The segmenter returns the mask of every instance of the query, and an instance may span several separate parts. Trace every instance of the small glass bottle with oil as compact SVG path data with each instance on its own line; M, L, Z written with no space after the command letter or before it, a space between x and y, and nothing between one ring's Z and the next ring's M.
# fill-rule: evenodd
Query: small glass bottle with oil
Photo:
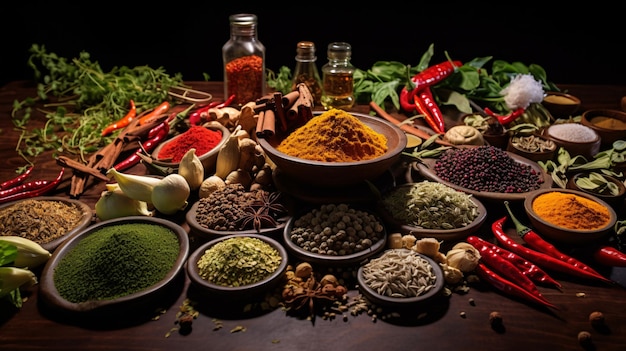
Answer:
M327 53L328 61L322 68L323 93L322 94L321 103L326 110L334 108L346 110L350 110L354 105L355 102L353 80L353 75L355 68L350 62L352 49L350 44L346 42L334 42L328 45Z

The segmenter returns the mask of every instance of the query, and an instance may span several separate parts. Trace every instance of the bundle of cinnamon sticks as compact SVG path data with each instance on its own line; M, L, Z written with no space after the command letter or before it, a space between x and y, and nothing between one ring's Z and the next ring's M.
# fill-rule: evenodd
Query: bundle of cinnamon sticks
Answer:
M259 99L256 103L255 110L258 114L256 133L257 138L264 138L273 136L276 131L276 123L279 123L281 132L286 132L292 125L301 124L312 118L312 113L314 105L313 97L308 87L303 83L299 83L293 91L284 95L279 92L275 92L271 96Z

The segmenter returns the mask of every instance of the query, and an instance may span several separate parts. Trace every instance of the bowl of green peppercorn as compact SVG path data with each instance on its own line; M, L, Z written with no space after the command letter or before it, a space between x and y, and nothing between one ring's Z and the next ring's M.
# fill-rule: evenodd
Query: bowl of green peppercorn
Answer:
M56 317L108 317L121 315L139 318L151 318L153 311L167 301L173 290L183 288L182 271L189 252L189 241L186 231L176 223L161 218L142 216L129 216L100 222L72 236L57 248L46 264L41 274L39 286L39 296L43 307ZM93 323L102 318L89 318ZM81 324L86 319L80 318Z

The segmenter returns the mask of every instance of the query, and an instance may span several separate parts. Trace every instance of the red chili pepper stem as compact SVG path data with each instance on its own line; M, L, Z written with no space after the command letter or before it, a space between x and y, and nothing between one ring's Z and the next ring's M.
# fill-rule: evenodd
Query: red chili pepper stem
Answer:
M510 209L508 201L504 202L510 217L514 223L518 234L530 247L536 250L572 265L579 269L587 271L598 276L602 276L600 273L584 263L560 251L553 245L544 239L537 233L517 220Z
M0 190L5 190L16 186L24 182L27 177L31 174L34 167L32 166L28 168L21 174L12 179L10 179L1 183L0 184Z
M541 299L525 290L517 285L507 280L490 269L483 263L479 262L474 272L483 280L489 283L494 287L502 292L546 307L550 307L558 310L559 308L555 305L542 299Z
M593 258L599 263L606 266L622 267L626 267L626 254L615 248L611 246L603 246L596 248L593 252Z
M492 223L492 231L495 237L501 245L505 247L509 250L521 256L539 266L545 268L582 278L597 280L607 283L613 284L612 281L600 275L594 274L588 271L580 269L572 265L548 255L528 248L517 243L505 233L503 226L508 216L505 216Z

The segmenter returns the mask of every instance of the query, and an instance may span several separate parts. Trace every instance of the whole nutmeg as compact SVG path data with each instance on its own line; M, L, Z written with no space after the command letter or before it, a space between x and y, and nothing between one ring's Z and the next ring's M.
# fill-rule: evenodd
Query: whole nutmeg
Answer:
M589 321L592 326L596 327L604 325L605 321L605 318L602 312L596 311L593 312L589 314Z
M579 343L584 346L587 346L591 344L592 342L592 338L591 333L590 333L587 331L580 331L578 334L577 338Z

